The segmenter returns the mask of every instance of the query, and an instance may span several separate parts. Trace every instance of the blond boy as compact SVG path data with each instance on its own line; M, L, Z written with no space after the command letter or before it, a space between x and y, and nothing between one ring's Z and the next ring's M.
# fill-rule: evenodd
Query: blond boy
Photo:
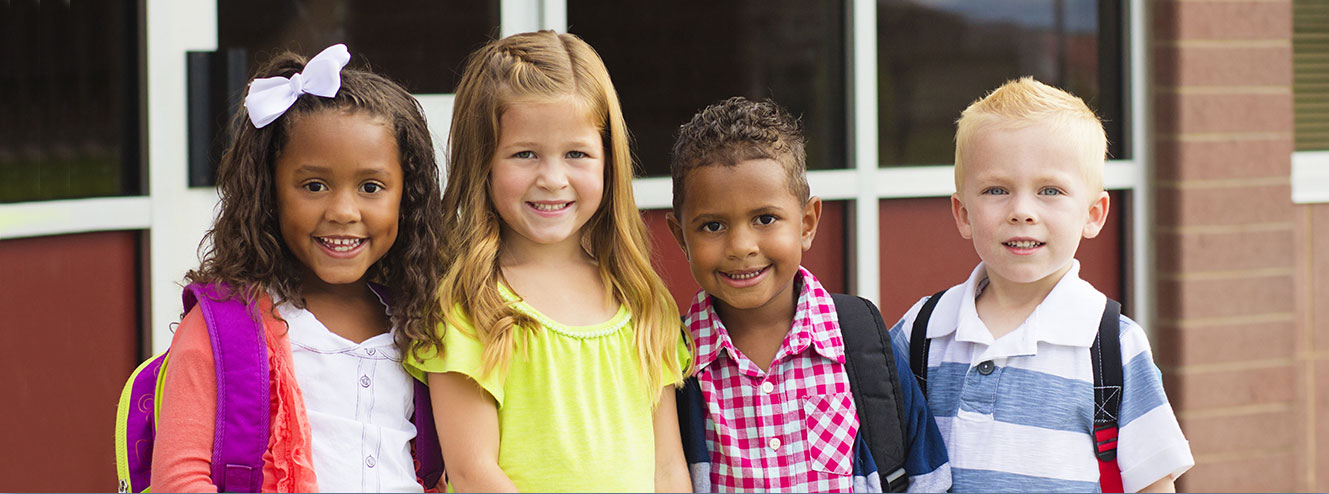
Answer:
M1081 238L1095 238L1103 227L1109 211L1109 196L1101 187L1107 141L1100 121L1079 98L1028 77L1008 82L968 107L957 123L953 216L961 236L972 241L981 261L966 281L942 293L922 327L930 344L925 355L927 397L950 454L954 491L1089 492L1100 491L1100 467L1094 445L1094 366L1091 350L1109 299L1078 276L1079 263L1073 258ZM1122 381L1115 464L1125 491L1174 491L1173 480L1194 465L1188 446L1168 402L1143 329L1128 317L1119 316ZM896 348L908 348L916 319L929 297L922 299L890 331Z

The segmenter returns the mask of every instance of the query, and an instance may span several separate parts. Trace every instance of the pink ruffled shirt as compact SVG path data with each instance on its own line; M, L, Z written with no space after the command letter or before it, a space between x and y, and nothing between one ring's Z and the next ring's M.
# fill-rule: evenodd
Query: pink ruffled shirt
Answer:
M154 448L151 484L153 492L218 492L211 478L211 464L216 412L216 377L210 339L199 309L195 308L187 314L177 329L172 342ZM318 492L313 466L310 425L292 365L292 357L286 324L273 316L271 299L265 294L259 303L268 349L270 373L270 409L272 428L267 451L263 455L263 492Z

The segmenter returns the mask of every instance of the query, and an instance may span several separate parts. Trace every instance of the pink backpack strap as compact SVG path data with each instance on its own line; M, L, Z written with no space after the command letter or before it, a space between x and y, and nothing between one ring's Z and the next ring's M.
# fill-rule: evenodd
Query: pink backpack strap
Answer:
M261 489L263 458L270 436L270 380L267 351L261 318L255 305L245 303L241 295L222 283L196 284L187 285L183 293L183 302L186 313L197 304L203 316L210 336L216 369L217 385L216 419L212 463L212 479L219 492L257 492Z

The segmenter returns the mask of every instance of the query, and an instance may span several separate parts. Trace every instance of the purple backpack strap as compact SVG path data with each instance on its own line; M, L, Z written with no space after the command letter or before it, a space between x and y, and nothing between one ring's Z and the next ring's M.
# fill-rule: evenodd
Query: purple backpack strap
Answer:
M212 479L219 492L259 492L262 485L263 455L267 448L270 434L270 382L267 348L262 324L258 312L223 283L203 284L188 285L182 294L186 313L198 304L208 328L216 367L217 387L216 420L212 462Z
M426 489L435 487L443 473L443 461L432 409L432 405L428 387L418 380L414 380L414 395L415 409L413 421L416 427L415 452L418 465L416 473Z

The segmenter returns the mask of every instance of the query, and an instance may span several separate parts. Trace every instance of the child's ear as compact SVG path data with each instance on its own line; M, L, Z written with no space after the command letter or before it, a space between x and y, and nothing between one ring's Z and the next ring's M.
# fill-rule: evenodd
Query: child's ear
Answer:
M816 234L822 210L822 202L819 197L811 196L804 207L801 222L801 246L803 251L808 251L811 247Z
M1084 227L1083 232L1084 238L1093 238L1097 236L1105 224L1110 208L1110 196L1106 191L1102 191L1099 195L1090 205L1088 213L1088 220Z
M958 192L951 196L952 207L952 211L956 224L958 230L963 239L972 239L972 226L968 216L968 212L966 207L961 200Z
M690 259L689 253L683 233L681 224L676 216L674 211L669 211L666 215L667 224L676 242L684 254L686 258Z

